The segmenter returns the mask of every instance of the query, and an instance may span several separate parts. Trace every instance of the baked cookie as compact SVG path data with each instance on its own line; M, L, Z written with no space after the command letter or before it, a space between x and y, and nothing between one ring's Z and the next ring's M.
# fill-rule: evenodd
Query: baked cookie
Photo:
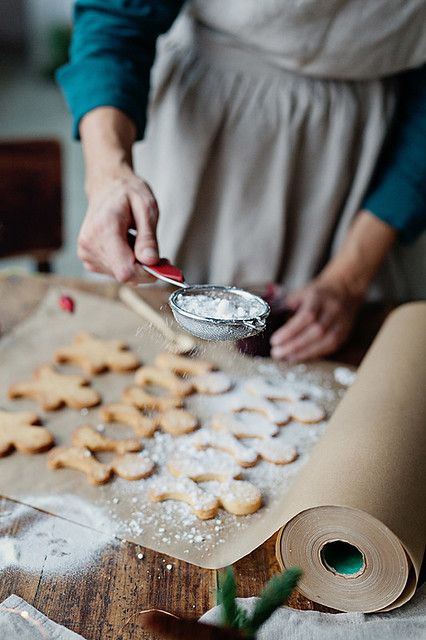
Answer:
M124 479L131 481L144 479L152 475L156 466L153 461L149 459L146 455L142 455L137 453L125 453L114 458L110 465L115 474Z
M259 377L255 377L248 380L245 386L246 390L251 394L271 400L281 400L293 402L298 401L306 397L303 387L297 383L292 383L285 381L275 381Z
M79 471L85 474L88 481L92 484L104 484L111 478L112 470L110 466L100 463L93 455L89 449L85 449L78 447L56 447L49 452L47 464L50 469L54 469L67 468Z
M142 446L138 440L134 439L123 439L121 440L108 438L89 425L82 425L73 432L72 439L72 446L87 449L93 452L115 452L118 454L123 454L129 452L137 452L141 450Z
M201 489L196 483L187 478L160 478L151 485L149 492L150 500L154 502L161 502L167 500L176 500L190 505L194 514L199 518L203 520L212 518L216 516L219 505L218 499L214 496Z
M235 413L251 412L261 414L269 420L277 425L282 426L288 423L291 417L287 403L265 400L262 398L256 398L251 402L243 397L241 400L236 399L232 404L230 408Z
M226 511L237 516L248 515L257 511L262 505L262 496L258 488L248 481L233 480L220 487L218 498L221 505Z
M163 412L171 409L183 407L183 398L169 395L156 395L149 393L144 389L133 386L125 389L122 394L122 401L126 404L132 405L142 410L149 411L156 411Z
M25 397L30 398L37 402L42 409L46 411L52 411L64 405L74 409L88 408L99 404L100 400L100 396L95 390L88 386L88 382L84 377L76 375L69 375L59 374L51 365L44 365L35 371L31 381L17 383L11 386L8 393L10 399Z
M325 419L326 415L324 409L316 403L308 400L296 402L288 406L292 417L296 421L308 424L317 423Z
M151 386L161 387L171 394L176 396L183 397L189 395L193 392L194 388L191 382L183 379L177 376L171 371L152 366L143 366L138 369L135 374L135 384L142 387Z
M158 417L159 424L162 430L173 436L178 436L192 432L198 427L198 419L191 413L183 409L171 409L160 414Z
M276 439L272 438L257 441L252 443L252 447L256 450L262 459L273 464L282 465L290 464L297 459L298 455L296 448L286 443Z
M232 386L232 382L229 376L221 372L215 371L201 375L197 375L191 379L197 393L209 395L220 395L229 391Z
M158 416L146 416L134 406L122 403L110 403L99 408L99 415L102 422L117 422L131 427L136 435L142 437L151 437L159 425Z
M268 438L278 433L278 428L275 424L268 420L262 415L256 412L250 410L233 413L223 413L213 416L211 423L212 428L217 431L225 431L233 435L237 438Z
M201 450L212 448L229 454L239 466L246 468L251 467L256 465L259 456L255 450L244 445L235 438L231 433L224 431L220 432L204 429L196 433L191 440L190 444L195 448Z
M207 361L195 358L163 352L157 355L154 361L155 366L159 368L168 370L180 376L195 376L207 374L214 369L214 365Z
M50 432L45 428L41 426L34 426L39 424L39 420L36 414L29 412L14 412L0 411L0 457L9 453L14 449L21 453L37 453L42 452L50 448L54 444L54 439Z
M176 477L185 477L189 478L195 482L213 481L226 482L240 477L242 471L240 467L232 462L226 454L221 454L220 452L211 449L199 452L196 456L186 453L181 453L177 454L168 462L167 467L170 473Z
M119 340L102 340L88 333L80 333L75 337L72 345L58 349L54 354L54 358L57 363L71 363L79 366L90 376L109 370L116 372L127 372L135 369L141 364L134 354L129 351L126 344Z

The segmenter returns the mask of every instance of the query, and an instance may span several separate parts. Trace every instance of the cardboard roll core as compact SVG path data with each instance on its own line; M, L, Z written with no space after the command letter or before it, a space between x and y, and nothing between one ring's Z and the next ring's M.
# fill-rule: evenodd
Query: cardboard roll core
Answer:
M365 561L364 554L355 546L344 540L336 540L325 543L320 552L320 557L322 562L326 569L337 575L341 575L347 577L353 577L358 576L365 570Z

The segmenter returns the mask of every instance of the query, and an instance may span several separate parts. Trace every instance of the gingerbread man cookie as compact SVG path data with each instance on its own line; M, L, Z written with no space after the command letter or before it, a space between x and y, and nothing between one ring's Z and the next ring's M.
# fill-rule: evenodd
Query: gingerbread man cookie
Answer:
M126 404L132 405L142 410L149 411L158 411L163 412L171 409L183 407L183 401L182 397L177 397L168 395L160 396L152 394L141 388L132 386L125 389L122 394L122 401Z
M246 386L246 390L251 394L271 400L281 400L293 402L303 399L306 396L303 388L300 384L294 383L290 383L286 381L274 381L260 377L255 377L247 381Z
M218 498L221 505L226 511L237 516L248 515L257 511L262 505L262 495L255 485L247 481L233 480L221 486L219 491Z
M110 465L112 470L121 478L131 481L145 479L153 474L155 467L155 463L146 456L135 453L125 453L114 458Z
M100 401L100 396L96 391L88 386L88 381L83 377L76 375L65 375L57 373L50 365L44 365L35 371L33 375L33 380L15 384L10 387L8 394L11 399L24 397L33 399L37 402L43 410L48 411L54 410L64 405L74 409L88 408L97 405Z
M241 477L241 468L229 460L228 456L219 452L210 449L205 451L201 451L196 455L185 453L176 454L167 464L168 469L173 476L178 477L186 477L196 482L214 481L225 482Z
M76 429L72 436L72 442L73 446L84 448L88 449L93 452L114 452L118 454L123 454L129 452L136 452L141 450L142 446L138 440L132 439L123 439L121 440L108 438L89 425L83 425Z
M72 345L57 350L54 356L56 363L72 363L79 366L90 376L109 370L116 372L126 372L136 369L140 364L136 356L129 351L126 344L119 340L102 340L88 333L80 333L75 337Z
M53 436L46 428L39 426L34 426L39 424L39 420L37 415L30 412L14 412L0 411L0 457L6 455L14 449L21 453L37 453L42 452L50 448L54 442Z
M56 447L49 452L47 465L51 469L67 468L83 472L91 484L104 484L110 479L112 471L110 466L100 463L93 455L89 449L85 449L78 447L67 447Z
M212 395L220 395L229 391L232 386L232 380L224 373L216 371L196 376L191 380L197 392L201 394Z
M291 415L296 421L308 424L318 423L325 419L326 415L324 409L314 402L307 400L297 402L290 404L289 408Z
M214 365L207 361L195 358L163 352L157 355L154 361L155 366L159 368L168 370L181 376L195 376L207 374L214 369Z
M224 413L218 414L212 418L211 425L214 430L227 432L233 435L237 438L268 438L275 435L278 431L278 427L263 416L254 411L242 411L234 413Z
M219 503L217 498L201 489L196 483L187 478L161 478L154 482L150 487L149 496L152 502L161 502L167 500L176 500L190 505L195 515L202 520L213 518L217 514Z
M159 426L158 417L154 416L146 416L134 406L122 403L112 403L102 406L99 410L99 415L101 420L108 423L113 422L117 422L131 427L137 436L146 437L151 437Z
M268 439L260 440L252 443L252 447L256 450L262 459L273 464L280 465L284 465L289 464L296 460L298 456L297 450L293 446L279 440L272 438Z
M136 371L135 376L135 383L141 387L154 386L162 388L171 394L176 396L183 397L191 394L194 389L192 383L177 376L172 372L166 369L162 369L152 366L143 366Z
M233 457L236 463L242 467L247 468L256 465L258 458L258 454L254 449L247 447L238 441L231 433L224 431L218 432L204 429L194 435L191 440L191 444L194 448L202 450L212 448L227 453Z
M162 430L174 436L177 436L189 433L195 430L198 425L198 419L194 415L187 411L182 409L171 409L160 414L158 417L159 424Z

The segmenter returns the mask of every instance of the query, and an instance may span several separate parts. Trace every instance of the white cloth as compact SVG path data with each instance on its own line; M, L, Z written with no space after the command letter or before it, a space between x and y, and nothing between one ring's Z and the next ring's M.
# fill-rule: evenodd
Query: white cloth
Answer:
M83 637L52 621L17 595L12 595L0 604L0 639L5 640L84 640Z
M426 640L426 589L424 585L406 605L389 613L375 614L349 613L329 614L312 611L301 611L284 607L278 609L259 631L258 640ZM220 607L215 607L201 617L201 621L206 623L215 624L220 624ZM237 601L247 612L251 612L258 598L241 598Z

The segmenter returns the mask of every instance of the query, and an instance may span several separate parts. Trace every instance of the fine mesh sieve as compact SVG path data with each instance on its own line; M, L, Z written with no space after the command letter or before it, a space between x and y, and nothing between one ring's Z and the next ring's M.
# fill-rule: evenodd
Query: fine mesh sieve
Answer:
M259 297L241 289L233 287L223 287L211 285L193 285L175 292L169 297L169 304L176 320L180 326L197 337L211 341L217 341L240 340L257 334L265 329L266 319L270 313L269 305ZM255 316L241 319L220 319L200 316L181 308L180 303L183 297L200 295L226 299L232 302L241 303L248 303L253 307L257 307Z
M263 299L242 289L229 286L201 285L190 285L185 282L182 272L176 267L170 264L167 260L161 259L158 264L152 266L142 265L145 271L156 278L180 288L169 296L169 304L176 320L181 327L195 336L205 340L214 341L227 341L244 339L256 335L265 329L266 320L270 312L270 307ZM203 295L225 299L255 308L255 315L245 318L221 319L197 315L182 308L178 303L182 298L196 295ZM128 233L130 246L134 245L136 234L135 229L129 229Z

